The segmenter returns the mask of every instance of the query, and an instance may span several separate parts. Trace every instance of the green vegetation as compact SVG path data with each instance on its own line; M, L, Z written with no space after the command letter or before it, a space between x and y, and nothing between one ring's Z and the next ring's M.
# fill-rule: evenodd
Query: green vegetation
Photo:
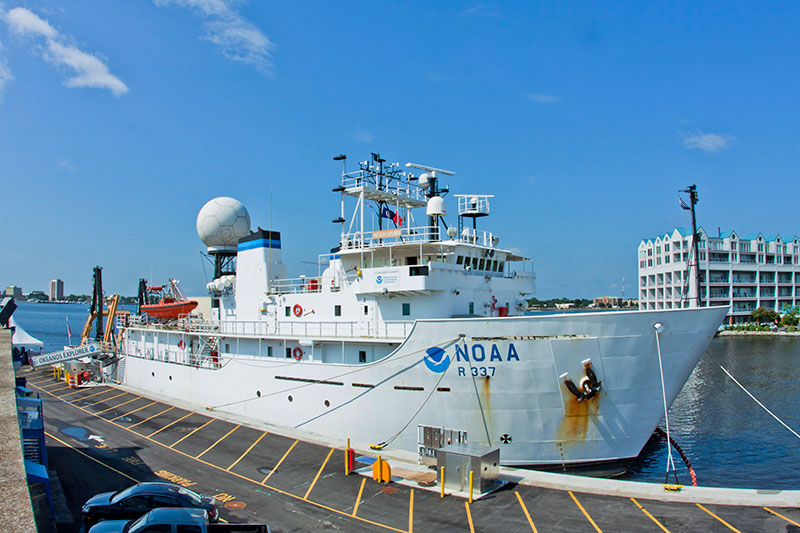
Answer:
M557 298L546 300L540 300L534 297L527 300L530 307L544 309L555 309L557 304L564 304L573 303L575 308L588 308L591 304L593 300L583 299L577 299Z

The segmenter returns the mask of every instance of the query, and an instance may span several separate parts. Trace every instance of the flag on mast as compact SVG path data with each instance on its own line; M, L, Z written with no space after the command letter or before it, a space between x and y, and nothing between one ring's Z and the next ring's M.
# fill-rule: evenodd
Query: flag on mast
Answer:
M685 210L691 210L690 206L687 205L682 198L679 198L681 208Z

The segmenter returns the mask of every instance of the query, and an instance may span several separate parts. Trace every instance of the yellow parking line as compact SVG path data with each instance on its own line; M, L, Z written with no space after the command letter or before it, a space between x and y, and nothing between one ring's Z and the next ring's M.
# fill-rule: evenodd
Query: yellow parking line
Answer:
M571 491L568 491L569 495L571 496L573 500L598 533L602 533L602 531L586 511Z
M736 533L741 533L740 531L724 520L713 513L702 505L698 503L696 505L710 515L726 526L733 531L738 532Z
M798 527L800 527L800 523L794 521L766 507L763 507L764 509L773 514L793 524Z
M469 528L471 533L474 533L474 527L469 504L466 500L464 503L465 505Z
M157 430L149 435L147 435L147 439L162 431L177 423L194 414L193 412L189 412L188 414L184 416Z
M72 400L70 401L84 400L91 397L102 394L115 391L117 389L110 388L105 390L99 391L94 393L83 397L76 400ZM77 390L70 393L68 394L71 394L77 392L82 392L81 390ZM69 395L67 394L63 395L58 398L64 398L62 397Z
M136 401L141 398L141 396L137 396L137 397L122 403L105 409L101 411L97 412L98 415L117 408L132 402Z
M66 383L65 381L60 381L60 380L56 383L45 386L37 386L42 389L46 391L56 390L58 388L69 388Z
M355 517L361 500L361 498L365 484L366 481L366 477L362 477L362 481L355 504L354 508L351 514L351 516Z
M271 476L278 468L295 446L299 442L296 439L271 471L264 479L261 483L263 485Z
M87 458L127 478L136 483L140 481L96 459L54 436L47 432L45 433L48 437L68 447L74 451Z
M242 455L227 468L225 470L229 472L232 468L246 456L252 449L268 432L263 432L259 437Z
M151 402L151 403L119 416L113 419L111 419L112 421L129 415L146 408L158 402L155 401Z
M670 531L662 524L649 512L633 498L630 498L642 512L643 512L654 522L666 533L670 533Z
M169 448L174 448L174 446L186 439L199 430L205 427L215 420L213 418L208 420L205 424L196 428L191 432L180 439L176 442L169 446Z
M515 491L515 494L533 532L534 533L538 533L536 528L528 511L521 497L517 491Z
M125 392L122 392L122 393L116 395L108 398L103 398L103 399L85 406L83 407L90 407L99 403L122 396L129 393Z
M139 425L150 420L163 414L169 411L175 407L173 406L170 407L158 413L138 422L127 427L131 428ZM159 402L154 402L148 405L148 406L153 404Z
M410 493L409 508L409 520L408 533L412 533L413 529L413 511L414 493L414 489L411 489Z
M343 516L349 516L361 522L399 533L408 533L405 531L385 524L360 517L350 515L344 511L334 508L312 500L305 500L298 495L286 491L274 486L268 485L264 483L232 471L227 473L240 479L269 489L286 497L301 501L318 508ZM128 427L101 417L89 410L83 407L70 402L67 403L89 415L94 416L101 420L133 434L139 437L144 438L157 445L168 449L189 459L194 460L210 468L216 469L222 472L226 472L223 468L208 462L201 459L196 459L186 453L176 449L173 449L165 444L128 429ZM285 458L294 446L298 441L296 441L283 457ZM52 396L58 398L53 393L47 393Z
M200 457L213 448L220 442L226 438L231 434L237 429L241 426L240 425L236 425L236 426L223 436L218 439L215 443L210 446L205 450L201 453L199 455L195 456L196 459Z
M320 475L331 456L334 450L335 449L331 448L326 458L309 487L303 499L307 499L309 495L316 483Z

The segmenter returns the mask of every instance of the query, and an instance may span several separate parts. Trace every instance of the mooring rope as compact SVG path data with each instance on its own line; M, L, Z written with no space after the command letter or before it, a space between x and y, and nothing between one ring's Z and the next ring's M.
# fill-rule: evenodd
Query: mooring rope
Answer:
M668 408L666 398L662 359L660 347L660 334L662 327L662 323L657 323L653 325L655 333L661 382L663 404L664 406L664 414L667 438L670 439L670 434L668 412ZM667 484L670 467L672 467L677 484L677 473L673 457L671 451L671 449L668 445L668 455L665 476L665 482Z
M678 444L672 437L667 435L665 431L657 426L655 432L660 435L668 439L668 447L670 443L677 451L689 470L692 481L693 486L697 486L697 477L689 459Z
M800 434L799 434L789 426L785 423L773 413L762 403L752 394L721 365L719 365L722 370L752 399L763 409L777 421L782 425L794 435L800 439Z

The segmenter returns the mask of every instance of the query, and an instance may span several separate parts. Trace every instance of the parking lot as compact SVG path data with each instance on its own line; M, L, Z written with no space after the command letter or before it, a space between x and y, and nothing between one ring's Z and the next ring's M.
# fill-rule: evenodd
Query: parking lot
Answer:
M267 522L274 531L308 531L326 529L353 531L438 531L447 530L494 531L504 529L510 531L785 531L800 527L800 509L669 503L638 498L608 496L511 484L474 503L408 483L380 484L361 475L345 475L342 448L326 447L193 412L111 386L74 389L53 378L52 372L23 370L31 389L39 392L43 401L50 468L58 473L72 520L56 524L59 531L79 531L81 504L95 493L123 488L137 481L169 480L220 500L222 519L232 522ZM365 466L370 459L364 458L357 466Z

